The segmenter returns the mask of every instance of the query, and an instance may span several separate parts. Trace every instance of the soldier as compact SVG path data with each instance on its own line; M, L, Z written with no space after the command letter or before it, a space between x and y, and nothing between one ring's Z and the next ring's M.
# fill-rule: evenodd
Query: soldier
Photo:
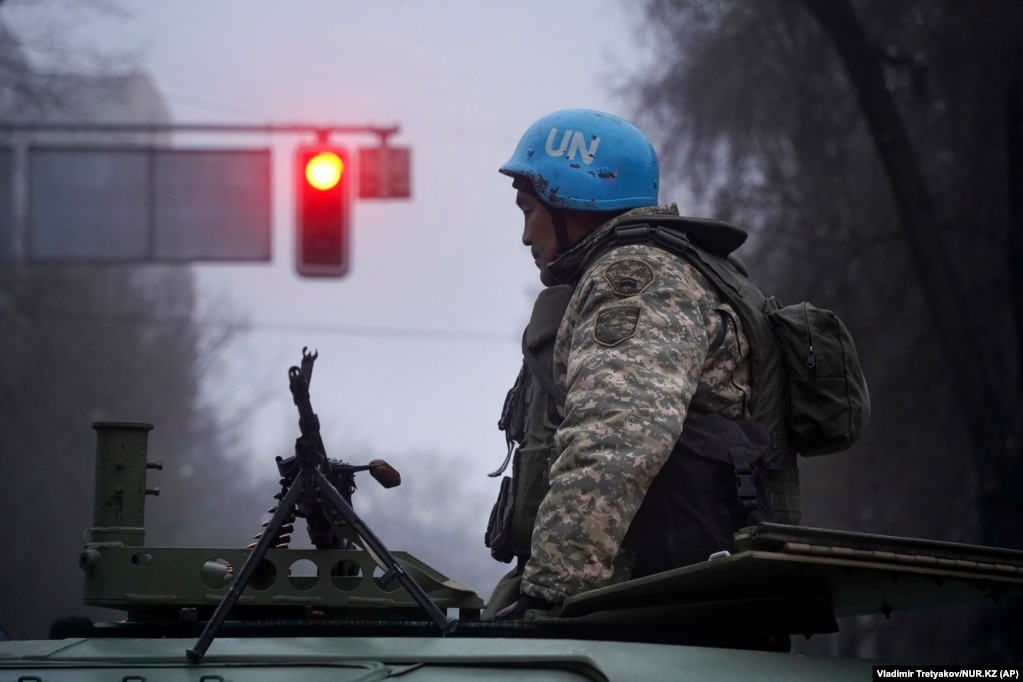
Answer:
M759 481L758 460L770 443L766 431L748 420L749 344L734 310L697 269L674 253L649 243L620 243L614 227L679 216L675 204L658 206L659 171L656 153L646 136L629 122L607 113L576 109L551 113L531 125L500 172L513 178L517 204L524 216L523 244L530 249L545 289L539 294L523 339L524 366L507 398L500 423L514 456L512 477L505 477L488 526L487 543L496 559L517 564L495 589L484 617L518 618L530 609L557 609L566 598L584 591L706 559L711 552L730 548L731 532L742 526L771 518L770 505ZM736 497L741 473L760 495Z

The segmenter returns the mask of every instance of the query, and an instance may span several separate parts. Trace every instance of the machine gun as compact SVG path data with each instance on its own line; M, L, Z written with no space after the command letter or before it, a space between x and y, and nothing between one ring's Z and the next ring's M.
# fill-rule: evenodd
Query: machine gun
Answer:
M274 499L283 500L301 472L303 460L321 473L339 493L346 504L352 507L352 496L356 488L355 472L367 471L385 488L397 487L401 482L400 474L383 460L373 460L367 465L356 466L328 458L321 439L319 419L312 409L309 390L316 353L309 353L304 347L301 366L289 368L290 391L299 414L300 437L296 441L296 454L288 458L277 457L276 461L281 478L282 489ZM292 507L286 510L283 524L274 536L270 544L276 547L287 547L295 518L305 518L310 540L317 549L352 549L357 543L347 522L328 499L316 494L314 488L306 488Z
M350 504L355 487L354 473L367 470L386 488L400 484L400 475L380 459L363 466L353 466L328 459L320 436L319 421L311 406L309 392L313 366L318 354L303 347L301 367L289 368L290 389L299 412L300 437L296 440L294 457L276 460L282 477L282 491L276 496L280 501L273 515L194 646L186 652L190 662L197 663L202 659L227 615L236 603L268 549L285 543L296 517L306 517L311 541L320 549L362 546L384 573L374 580L384 590L398 581L446 635L457 625L457 620L449 621L446 615L415 580L403 570L394 557L357 515Z

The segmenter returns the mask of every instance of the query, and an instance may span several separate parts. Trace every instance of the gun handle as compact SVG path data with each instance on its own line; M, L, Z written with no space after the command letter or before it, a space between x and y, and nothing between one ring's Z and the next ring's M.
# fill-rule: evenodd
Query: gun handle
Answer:
M400 485L401 481L400 473L392 467L385 461L380 459L376 459L369 462L369 471L372 477L385 488L391 488Z

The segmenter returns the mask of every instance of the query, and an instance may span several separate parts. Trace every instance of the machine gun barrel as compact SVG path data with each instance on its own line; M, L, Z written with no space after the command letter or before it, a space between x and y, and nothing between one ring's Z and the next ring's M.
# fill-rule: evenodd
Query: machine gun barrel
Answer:
M296 456L302 450L303 454L312 458L312 463L326 473L330 471L329 462L321 437L319 420L312 408L309 391L312 375L313 364L318 356L316 352L309 353L304 347L301 367L294 366L289 369L289 387L299 414L300 437L296 444Z

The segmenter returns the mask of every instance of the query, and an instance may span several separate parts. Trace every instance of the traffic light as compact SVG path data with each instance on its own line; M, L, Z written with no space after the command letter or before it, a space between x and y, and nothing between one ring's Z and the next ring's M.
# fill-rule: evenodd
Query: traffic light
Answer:
M340 147L300 147L296 154L297 187L296 192L297 211L296 224L296 268L299 275L337 277L345 275L348 269L349 245L348 238L352 169L348 168L348 153Z

